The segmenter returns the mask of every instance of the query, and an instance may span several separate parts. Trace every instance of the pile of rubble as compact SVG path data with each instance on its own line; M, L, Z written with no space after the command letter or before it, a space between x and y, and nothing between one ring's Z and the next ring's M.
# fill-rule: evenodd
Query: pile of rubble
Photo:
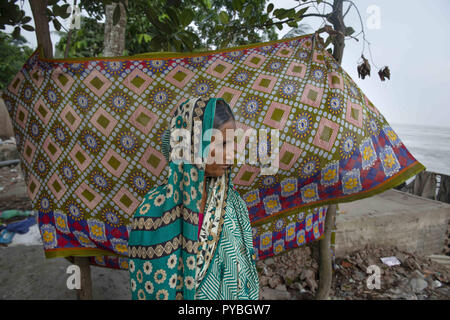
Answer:
M0 138L0 211L11 209L27 210L31 210L32 204L27 193L27 190L20 161L19 153L16 146L16 141L14 137L11 137L5 141Z
M333 300L370 300L374 299L445 300L450 299L450 281L449 267L423 256L418 255L392 247L381 247L367 246L363 249L356 251L343 257L336 258L336 269L333 274L333 278L329 296ZM318 264L311 256L311 249L306 247L291 250L280 255L256 263L260 278L260 299L289 300L307 300L314 299L318 286ZM385 257L395 257L400 264L388 266L380 260ZM369 269L376 269L379 274L379 286L374 280L374 273Z
M17 149L15 137L10 137L9 139L5 140L0 139L0 162L9 160L18 159L19 159L19 153Z

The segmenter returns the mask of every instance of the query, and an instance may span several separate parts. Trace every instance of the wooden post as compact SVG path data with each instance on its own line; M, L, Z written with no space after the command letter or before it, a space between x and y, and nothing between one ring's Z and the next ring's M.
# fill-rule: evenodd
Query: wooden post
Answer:
M329 290L331 287L332 277L331 254L330 246L332 229L334 226L334 220L336 216L336 204L328 205L328 208L325 220L324 238L319 242L319 286L316 295L316 299L321 300L326 300L329 296ZM341 33L334 37L333 42L334 49L333 52L333 56L338 63L341 64L345 45L345 38L343 35L346 29L343 17L343 0L333 0L333 11L328 20L333 24L333 29Z
M332 279L332 266L330 245L331 243L331 232L333 228L334 224L334 220L336 215L336 203L328 206L326 215L325 220L324 232L324 236L319 242L319 283L315 298L318 300L324 300L328 299L329 291L331 287Z
M93 299L92 294L92 285L90 269L89 258L87 257L74 257L74 263L80 268L81 278L81 287L77 292L77 299L80 300L91 300Z

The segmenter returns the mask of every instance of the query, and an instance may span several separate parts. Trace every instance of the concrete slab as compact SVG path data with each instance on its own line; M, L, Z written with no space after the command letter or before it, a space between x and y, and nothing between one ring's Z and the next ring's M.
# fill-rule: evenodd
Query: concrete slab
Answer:
M352 251L363 247L367 244L384 245L392 245L408 251L424 254L439 254L444 250L446 233L450 216L450 204L424 198L396 190L391 189L378 195L368 198L348 203L339 204L339 209L336 221L336 256L342 256Z

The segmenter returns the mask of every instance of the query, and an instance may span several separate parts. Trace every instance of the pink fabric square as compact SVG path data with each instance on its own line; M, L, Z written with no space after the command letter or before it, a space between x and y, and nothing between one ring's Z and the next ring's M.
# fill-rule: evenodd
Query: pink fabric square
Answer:
M15 120L25 131L26 127L26 126L29 112L23 106L19 104L18 108L17 108ZM20 120L21 115L23 115L23 120Z
M263 64L266 59L266 57L262 55L258 54L254 52L255 53L252 53L247 57L243 63L244 64L253 68L258 68ZM255 58L259 59L257 63L252 62L252 60Z
M29 176L29 180L27 186L27 192L31 200L34 200L40 188L40 183L32 173L30 173ZM31 186L33 185L34 186L34 190L31 190Z
M179 65L169 72L165 78L165 80L171 83L176 86L176 87L181 88L185 87L188 82L194 77L194 73L186 68L183 67ZM181 81L173 77L179 72L181 72L185 74L184 78Z
M157 115L141 105L139 105L139 106L136 110L131 116L128 121L135 127L137 128L146 135L148 135L158 119ZM144 125L140 122L138 120L141 115L144 115L150 119L146 125Z
M233 65L227 62L220 60L215 60L205 71L205 72L214 76L215 77L222 79L230 72L233 67ZM221 64L222 66L226 68L221 72L215 71L214 69Z
M271 127L277 129L283 129L288 118L291 108L291 106L290 106L273 101L270 105L265 117L263 121L263 123ZM276 109L280 109L284 111L282 118L278 121L272 119L272 116Z
M51 77L55 84L65 93L67 93L71 87L75 80L68 74L63 72L60 68L56 68L56 70L52 73ZM58 77L63 76L67 81L65 84L60 81Z
M44 77L42 72L40 68L36 65L35 65L30 73L30 77L34 84L39 88L43 82L44 81Z
M112 199L115 204L121 209L128 215L132 215L139 205L140 204L139 200L135 198L131 192L126 188L122 187L116 194ZM120 201L123 196L124 198L124 196L130 200L131 200L131 205L127 206L122 202Z
M250 166L246 164L245 163L240 169L238 173L233 180L234 184L239 185L247 186L251 185L258 175L260 171L260 168ZM247 181L242 179L243 175L247 172L249 172L252 174L251 178Z
M108 149L107 153L105 155L102 159L101 162L105 168L107 168L110 173L115 175L116 177L120 177L125 170L128 165L129 162L125 159L113 149ZM109 161L112 157L116 159L116 160L120 162L119 167L115 168L110 164L108 163Z
M324 64L325 62L325 57L323 53L318 51L314 51L313 57L313 61L320 64ZM322 57L322 59L319 59L319 57Z
M158 176L159 176L162 171L165 167L167 163L167 161L162 153L151 147L148 147L139 161L139 163L152 173L153 175ZM150 165L147 161L152 155L156 156L160 161L156 168Z
M323 88L316 87L310 84L307 84L303 92L301 100L302 103L318 108L320 106L323 94ZM317 96L315 100L313 100L308 97L310 90L316 91L317 95Z
M18 93L22 83L23 83L24 77L22 73L23 72L19 72L14 78L11 82L9 86L8 85L8 90L15 94L16 95L18 95Z
M322 117L321 121L320 121L318 130L313 141L313 144L329 152L332 148L337 136L339 129L339 124L335 123L324 117ZM320 138L326 126L332 129L332 133L330 137L329 141L325 141Z
M84 182L80 184L80 185L75 191L75 193L79 199L81 199L86 206L91 210L93 210L98 204L102 200L102 196ZM94 195L94 199L93 199L89 201L83 194L84 191L88 191L90 194Z
M344 90L344 84L342 76L336 72L330 72L328 75L328 83L330 88L341 89L339 90ZM332 79L334 77L338 77L340 81L339 84L333 84Z
M90 121L102 134L106 136L110 136L110 135L117 124L119 122L114 117L101 107L99 107L95 114L91 117ZM100 119L98 118L106 118L109 122L106 127L103 127L98 120Z
M294 76L302 78L306 77L305 76L307 67L303 64L298 62L293 61L289 66L286 72L286 75ZM301 72L296 72L294 71L295 67L301 67Z
M89 156L82 148L77 142L69 154L69 155L79 168L81 171L85 171L89 165L92 161L92 160ZM76 156L78 152L82 154L86 161L80 162Z
M252 87L252 89L253 89L267 93L271 93L274 86L275 86L277 79L276 77L268 75L260 74L255 81ZM260 82L265 79L268 79L270 82L270 84L266 87L260 85Z
M95 70L93 71L91 71L91 72L83 81L87 87L99 97L101 97L112 84L113 83L102 74L99 71ZM103 84L99 87L101 88L97 88L90 82L92 81L96 79L96 78L102 82Z
M234 107L238 99L242 92L238 90L234 89L224 86L224 88L223 86L219 92L218 91L217 97L223 97L225 93L229 93L233 96L230 102L229 103L230 107Z
M301 154L302 150L299 148L293 145L286 142L284 142L278 154L275 159L275 164L279 163L278 164L279 169L287 170L291 169L293 165L297 161ZM288 165L285 164L280 161L283 157L286 152L290 152L294 155Z
M55 163L58 159L62 153L62 151L56 143L52 140L50 136L47 136L47 137L43 145L43 149L47 154L52 162ZM52 153L49 148L50 144L53 146L51 147L56 149L55 153Z
M81 123L81 119L72 107L68 104L62 111L60 115L61 120L67 125L72 132L73 133L75 132ZM70 118L74 117L74 121L71 123L68 118L67 120L69 114L70 114Z
M46 125L47 125L51 118L53 113L46 105L42 98L39 98L39 99L34 106L33 109L35 112L44 123ZM38 110L43 109L45 113L45 115L43 114Z
M274 55L286 58L291 56L293 53L293 49L288 47L282 47L277 51L278 52Z
M61 198L65 193L67 189L60 178L59 177L57 173L55 172L52 176L47 183L48 188L52 191L53 195L55 196L57 200L60 200ZM58 191L55 189L53 185L55 181L61 186L61 189Z
M350 123L360 128L362 128L363 122L362 106L359 105L351 102L352 101L348 101L347 105L346 116L346 120ZM352 109L356 109L358 112L358 119L354 119L352 116Z
M136 93L136 94L141 95L144 91L153 81L153 79L148 76L143 72L140 70L136 68L124 79L123 84ZM137 77L138 77L144 80L144 82L138 87L131 82Z
M24 144L23 151L21 152L24 158L28 163L29 164L31 164L32 160L33 160L36 149L36 146L29 140L25 138Z

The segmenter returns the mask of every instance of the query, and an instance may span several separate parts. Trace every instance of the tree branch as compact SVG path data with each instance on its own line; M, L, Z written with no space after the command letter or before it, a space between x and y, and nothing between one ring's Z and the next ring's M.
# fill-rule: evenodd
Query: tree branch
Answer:
M352 6L352 4L350 3L344 15L343 16L344 19L345 17L351 8Z
M307 2L301 3L295 7L294 8L308 4L317 3L317 1L309 1ZM328 5L332 7L334 6L330 3L325 1L320 2Z
M297 20L295 19L290 18L282 21L279 21L271 23L267 23L259 26L256 26L256 28L264 28L269 27L274 25L283 24L289 22ZM301 16L301 18L309 17L311 16L324 18L328 18L329 15L319 14L313 13L309 13L311 14L306 14Z

